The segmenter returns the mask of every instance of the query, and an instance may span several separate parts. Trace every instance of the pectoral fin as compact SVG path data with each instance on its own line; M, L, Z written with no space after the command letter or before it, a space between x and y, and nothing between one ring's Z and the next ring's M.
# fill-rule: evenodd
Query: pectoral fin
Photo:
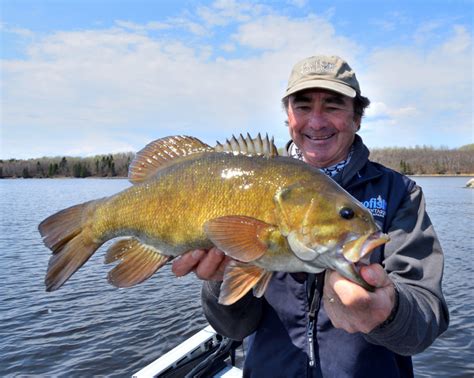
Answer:
M271 272L265 271L264 275L262 277L253 288L253 293L255 297L260 298L264 295L264 294L273 275L273 273Z
M269 233L275 229L275 227L266 223L250 217L240 216L225 216L210 220L204 224L204 229L205 233L214 245L236 260L247 262L253 261L263 256L269 247L265 241Z
M163 255L160 251L153 247L142 243L133 237L128 239L121 239L112 245L107 252L105 259L106 264L121 260L120 263L113 268L108 274L108 281L113 285L117 287L128 287L133 286L146 280L170 260L170 257Z
M254 292L255 296L260 297L262 296L273 273L253 265L241 263L232 260L225 269L224 278L221 288L218 303L225 305L231 305L240 299L254 287L256 288Z

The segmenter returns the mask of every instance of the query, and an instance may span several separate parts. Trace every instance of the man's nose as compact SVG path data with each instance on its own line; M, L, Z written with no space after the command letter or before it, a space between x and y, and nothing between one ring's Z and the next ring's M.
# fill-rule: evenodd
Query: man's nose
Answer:
M313 110L309 116L307 124L311 127L317 129L327 126L327 119L324 115L324 114L317 110Z

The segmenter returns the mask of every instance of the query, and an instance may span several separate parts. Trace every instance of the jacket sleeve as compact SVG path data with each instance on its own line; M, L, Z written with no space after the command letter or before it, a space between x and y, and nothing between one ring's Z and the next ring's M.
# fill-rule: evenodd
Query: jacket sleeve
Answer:
M213 281L204 281L202 288L202 307L207 320L214 329L219 333L225 336L238 341L242 340L256 329L260 321L262 309L262 299L256 298L251 291L245 295L242 299L231 305L222 305L218 303L218 299L220 290L221 282Z
M392 321L388 324L378 327L365 336L369 342L384 346L398 354L405 355L413 355L421 352L431 345L438 336L447 329L449 322L449 312L442 291L441 285L444 261L443 253L438 239L425 208L425 201L421 188L415 185L396 213L388 232L392 240L386 245L384 264L385 269L394 283L399 295L399 302L397 311Z

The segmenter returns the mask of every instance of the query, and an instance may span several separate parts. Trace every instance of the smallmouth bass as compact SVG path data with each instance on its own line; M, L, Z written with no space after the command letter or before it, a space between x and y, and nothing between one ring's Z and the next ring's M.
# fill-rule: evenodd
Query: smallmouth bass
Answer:
M129 179L135 185L112 196L80 204L63 210L45 219L38 228L46 246L52 250L45 281L47 291L53 291L62 286L92 255L105 241L118 237L124 237L115 242L106 253L105 263L118 263L108 274L109 282L118 287L130 287L146 280L171 259L193 249L217 247L234 259L226 268L219 303L231 305L253 288L255 296L262 297L274 271L319 273L328 267L367 289L373 289L360 276L355 264L375 248L390 240L377 227L369 211L336 183L314 167L293 158L277 156L275 145L266 138L233 138L223 145L219 144L214 148L192 137L172 136L154 141L139 152L130 166Z

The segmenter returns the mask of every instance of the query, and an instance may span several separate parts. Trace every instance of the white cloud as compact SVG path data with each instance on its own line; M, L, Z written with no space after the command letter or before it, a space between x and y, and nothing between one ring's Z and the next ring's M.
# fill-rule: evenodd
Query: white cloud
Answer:
M35 35L34 34L31 30L24 28L11 27L4 23L0 23L0 30L4 33L8 33L17 35L21 37L26 38L32 37Z
M299 8L303 8L304 7L308 4L308 0L288 0L288 4L293 5Z
M374 116L383 111L386 117L401 127L397 128L395 133L388 127L385 133L383 127L377 126L378 130L376 138L368 137L369 144L386 144L407 145L410 141L414 144L427 144L457 146L463 144L472 143L472 36L464 26L451 25L449 36L437 44L432 40L427 40L427 45L423 48L415 47L387 47L376 51L370 56L362 74L363 89L369 97L377 101L367 113L367 123L372 129L376 127L374 122L382 123ZM380 105L385 103L385 108Z
M389 108L385 103L381 102L372 102L366 112L366 117L372 120L373 119L388 118L409 117L418 114L418 112L415 106L407 106L399 108Z
M197 14L205 24L211 27L214 26L223 26L237 22L247 22L258 16L263 12L267 12L271 10L259 3L231 0L217 0L210 6L202 6L197 8Z
M165 22L150 22L143 24L138 24L133 22L122 20L116 20L115 23L118 26L125 29L129 29L135 31L139 31L143 32L149 30L165 30L173 28L171 27L173 26L169 23Z
M287 130L282 126L284 118L279 103L292 62L305 56L307 52L330 50L330 46L338 45L341 54L345 48L353 50L356 46L348 40L337 36L327 22L312 16L297 21L282 17L269 16L242 24L238 32L228 39L228 46L251 47L258 51L247 59L210 59L210 46L152 37L146 33L147 25L142 28L132 23L118 22L116 28L67 32L56 32L29 45L26 59L4 61L3 68L5 74L4 89L5 93L3 123L11 129L35 127L51 138L66 140L74 130L88 131L100 128L133 133L136 127L150 138L175 133L191 133L203 136L212 135L212 140L225 137L237 132L255 131L270 132L276 127L282 141L287 138ZM287 30L279 48L269 53L263 52L265 44L278 34L282 27ZM110 148L97 139L92 139L89 144ZM318 37L301 39L301 33ZM9 151L21 147L10 144ZM259 38L265 30L271 31ZM80 147L75 151L87 151Z

